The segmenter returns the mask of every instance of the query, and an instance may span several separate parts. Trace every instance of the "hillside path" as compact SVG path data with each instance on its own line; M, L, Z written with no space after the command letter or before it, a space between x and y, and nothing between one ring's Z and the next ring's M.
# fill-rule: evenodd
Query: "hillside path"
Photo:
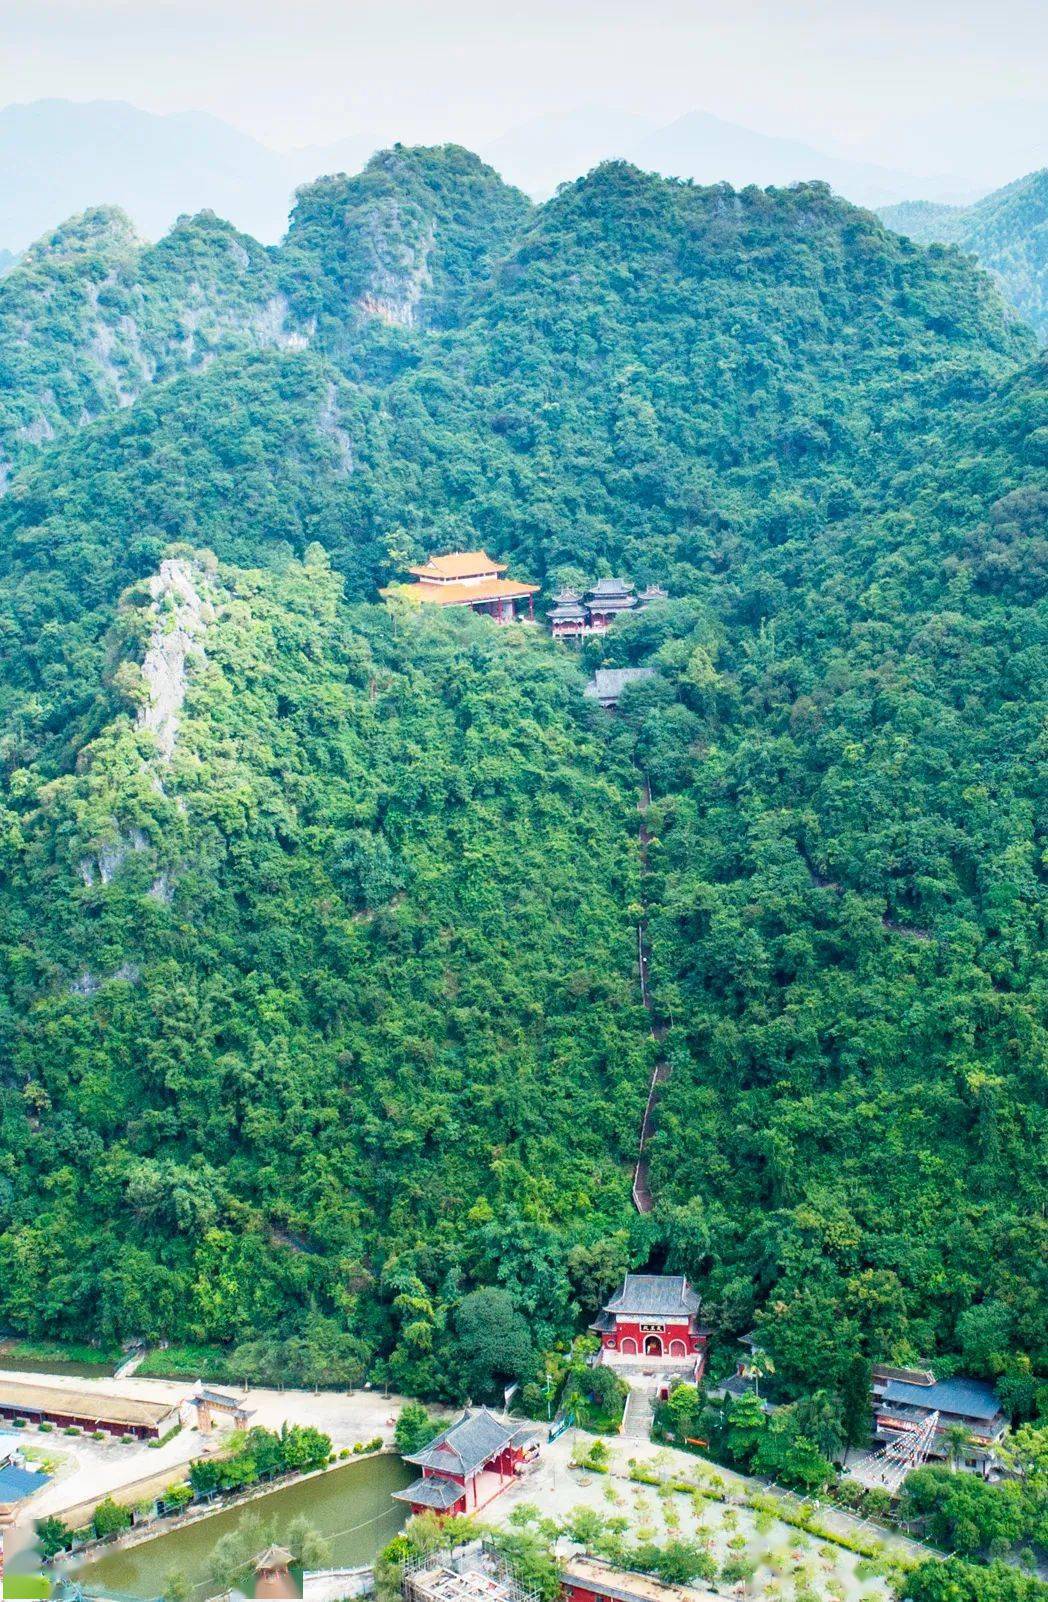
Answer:
M655 1202L650 1187L649 1166L646 1150L655 1129L655 1110L661 1087L670 1077L670 1064L660 1057L654 1067L640 1130L632 1193L635 1207L640 1214L650 1214ZM654 1022L649 979L649 962L646 921L642 920L637 929L637 964L642 1003L649 1014L652 1038L659 1043L664 1039L665 1027ZM644 900L643 884L647 869L647 852L651 837L646 822L646 815L651 804L650 782L646 775L638 799L642 896Z

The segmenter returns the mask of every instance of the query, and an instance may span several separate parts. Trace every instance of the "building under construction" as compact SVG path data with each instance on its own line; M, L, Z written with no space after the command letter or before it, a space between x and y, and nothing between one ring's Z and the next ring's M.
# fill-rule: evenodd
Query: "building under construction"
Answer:
M402 1581L403 1602L539 1602L538 1593L517 1581L499 1555L480 1541L462 1547L437 1551L415 1560L406 1566Z

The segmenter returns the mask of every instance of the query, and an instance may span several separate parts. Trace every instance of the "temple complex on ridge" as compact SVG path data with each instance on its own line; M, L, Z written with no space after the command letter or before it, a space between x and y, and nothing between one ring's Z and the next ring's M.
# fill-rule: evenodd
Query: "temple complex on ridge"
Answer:
M507 564L495 562L484 550L432 556L424 563L407 569L418 582L389 585L383 592L383 596L395 596L415 604L429 604L450 607L467 607L500 623L517 621L519 604L527 602L527 618L533 619L533 599L540 586L503 578Z
M460 1418L415 1454L405 1455L404 1462L420 1467L422 1476L405 1489L392 1493L394 1498L409 1504L414 1515L430 1509L440 1514L463 1514L476 1512L511 1482L529 1457L534 1456L533 1431L527 1426L502 1424L487 1408L464 1411Z
M550 628L554 638L577 639L590 634L606 633L617 617L635 610L642 610L655 602L668 599L667 592L651 585L638 596L633 593L634 585L618 578L600 579L583 593L569 588L563 590L554 597L554 604L549 613Z
M684 1276L626 1274L621 1288L612 1296L589 1329L601 1336L600 1362L611 1366L685 1372L697 1382L704 1369L709 1332L699 1321L700 1298Z

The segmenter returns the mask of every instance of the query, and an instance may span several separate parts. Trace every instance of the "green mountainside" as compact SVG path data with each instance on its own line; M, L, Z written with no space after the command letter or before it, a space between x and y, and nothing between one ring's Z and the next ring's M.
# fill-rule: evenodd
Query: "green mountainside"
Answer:
M265 349L292 351L316 345L345 357L355 344L358 328L371 320L410 327L453 322L462 298L488 273L490 261L528 214L530 203L469 152L450 145L433 152L382 151L359 176L322 179L300 190L285 248L265 248L208 212L183 219L154 246L136 240L129 219L116 208L97 207L33 245L0 281L0 487L41 446L139 398L151 384L206 367L220 354Z
M888 226L922 244L955 244L974 255L995 277L1004 296L1037 331L1042 341L1048 338L1048 169L1042 169L994 192L967 208L924 202L908 202L883 209L879 214Z
M841 1388L855 1357L953 1362L1006 1380L1026 1413L1048 1363L1044 740L1048 574L1048 367L984 275L959 253L922 249L814 184L770 192L669 182L611 163L534 209L465 151L394 150L353 178L325 179L302 193L287 242L241 273L206 273L236 237L208 218L169 235L166 283L213 284L217 334L206 363L170 361L128 406L103 399L35 446L0 502L0 1323L32 1334L291 1343L321 1379L380 1372L425 1394L464 1395L457 1309L477 1287L503 1286L535 1349L567 1334L629 1263L689 1273L725 1346L756 1318L788 1389ZM482 545L544 585L620 571L673 596L575 655L540 632L374 605L379 586L424 552ZM56 396L88 382L81 320L101 248L68 245L61 276L74 334L52 351L42 310L34 348ZM629 1202L638 1126L657 1050L672 1064L651 1156L656 1213L639 1220ZM583 697L584 673L603 660L656 667L611 719ZM657 1048L635 984L637 923L648 922ZM247 284L256 307L280 298L284 342L248 338ZM140 285L143 255L109 219L100 232ZM638 854L637 794L652 785L646 867ZM8 388L13 409L41 383L36 373ZM520 1357L491 1377L534 1377Z

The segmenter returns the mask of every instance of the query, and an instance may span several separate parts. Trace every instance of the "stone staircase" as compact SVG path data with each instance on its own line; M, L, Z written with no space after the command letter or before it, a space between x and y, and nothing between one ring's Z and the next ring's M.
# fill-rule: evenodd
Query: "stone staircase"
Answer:
M647 1443L650 1439L654 1418L654 1403L655 1393L650 1383L639 1380L629 1380L630 1391L626 1407L621 1438L629 1441Z

